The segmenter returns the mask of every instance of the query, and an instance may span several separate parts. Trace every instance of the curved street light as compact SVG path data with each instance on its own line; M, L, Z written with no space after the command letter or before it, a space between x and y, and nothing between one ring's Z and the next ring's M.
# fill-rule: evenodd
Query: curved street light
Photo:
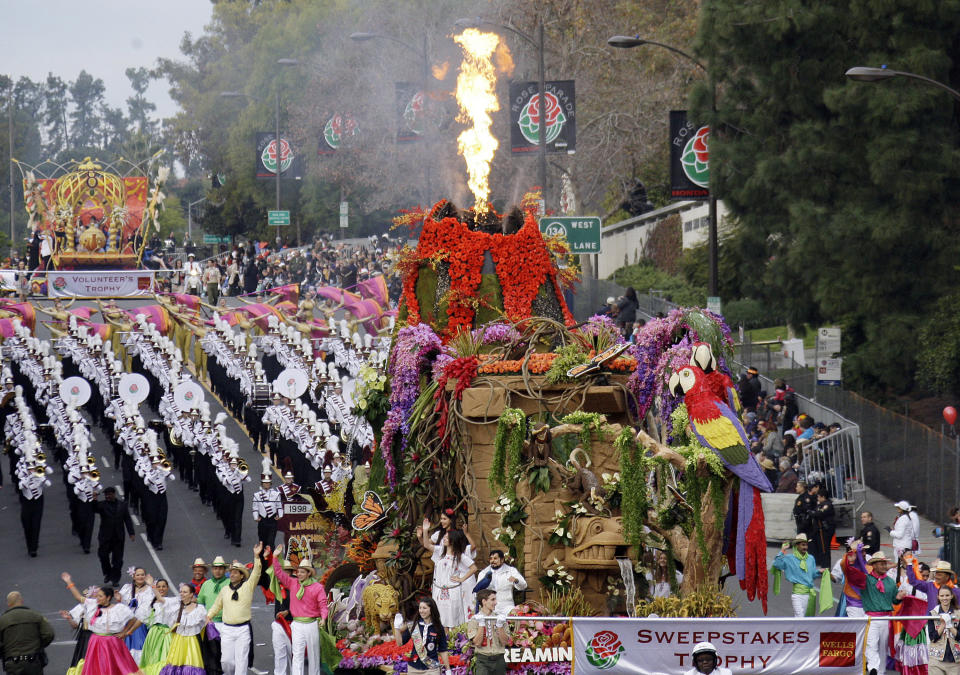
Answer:
M718 286L718 221L716 192L714 186L710 184L709 199L708 254L709 259L708 296L717 296L719 291ZM704 64L688 53L671 45L634 36L627 36L619 35L608 38L607 43L611 46L617 48L632 48L640 46L649 45L665 49L688 60L709 76L709 72ZM716 89L715 84L712 89L712 112L716 114Z
M919 81L947 92L956 100L960 100L960 92L939 81L913 73L889 69L885 67L878 68L858 66L850 68L844 74L849 79L861 82L875 82L888 80L898 77L902 77Z

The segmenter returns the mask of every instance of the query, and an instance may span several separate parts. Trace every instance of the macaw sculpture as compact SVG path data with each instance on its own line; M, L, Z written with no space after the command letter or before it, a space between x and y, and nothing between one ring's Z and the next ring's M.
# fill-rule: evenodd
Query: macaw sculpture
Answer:
M767 578L764 521L760 491L772 492L772 486L755 458L749 451L749 445L743 425L732 409L715 391L707 374L699 366L686 366L671 374L669 389L676 396L682 396L688 412L690 431L704 447L713 451L721 460L726 468L740 480L732 492L724 529L724 547L731 573L735 573L749 599L753 600L758 591L765 612Z
M742 414L742 406L738 394L731 377L719 369L717 360L709 342L698 342L693 345L691 353L690 365L699 367L705 374L709 387L719 399L726 401L728 405L738 416Z

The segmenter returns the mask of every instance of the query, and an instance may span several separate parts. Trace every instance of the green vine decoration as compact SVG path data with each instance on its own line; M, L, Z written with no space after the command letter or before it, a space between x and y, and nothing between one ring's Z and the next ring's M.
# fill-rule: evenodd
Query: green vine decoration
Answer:
M639 546L643 537L646 517L650 505L647 493L646 478L652 463L637 442L633 432L630 428L625 428L613 443L619 453L621 480L623 495L621 505L625 538L632 546Z
M583 425L578 435L580 440L581 446L589 456L591 450L593 434L595 433L600 440L604 440L604 430L607 421L605 415L598 413L592 413L581 411L575 411L559 419L562 424Z
M706 496L711 499L718 514L725 511L723 487L725 469L719 457L712 450L705 448L693 437L688 433L688 413L684 404L680 404L670 415L674 431L675 449L686 459L686 465L680 487L692 509L693 527L693 536L699 552L708 566L712 557L705 540L702 518L703 501ZM697 470L702 460L710 469L708 476L699 476Z
M560 347L556 351L558 355L551 365L545 375L545 381L551 384L555 384L573 380L567 376L568 370L578 365L585 363L590 359L588 355L579 344L571 344Z
M497 430L494 442L494 452L488 481L492 492L502 491L512 498L516 498L516 480L521 466L523 445L526 435L526 417L522 410L514 408L506 408L499 418Z

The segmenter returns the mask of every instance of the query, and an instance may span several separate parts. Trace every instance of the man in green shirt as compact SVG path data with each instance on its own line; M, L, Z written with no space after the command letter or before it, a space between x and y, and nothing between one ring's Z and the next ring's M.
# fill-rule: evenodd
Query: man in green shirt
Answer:
M16 590L7 595L8 608L0 617L0 655L4 672L10 675L42 675L45 659L43 651L53 640L54 632L48 621L39 613L24 606L21 594Z
M204 582L198 595L198 603L208 609L212 607L221 589L229 583L229 579L226 574L227 564L222 556L217 556L212 563L212 577ZM222 631L222 612L213 617L213 622L218 631Z

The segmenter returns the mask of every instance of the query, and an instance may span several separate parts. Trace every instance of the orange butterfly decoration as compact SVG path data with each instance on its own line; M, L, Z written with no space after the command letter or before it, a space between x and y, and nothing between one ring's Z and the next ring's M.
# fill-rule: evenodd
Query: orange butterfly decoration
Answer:
M386 511L378 494L372 491L366 491L360 507L362 512L353 517L352 522L353 529L360 531L368 530L386 518Z

